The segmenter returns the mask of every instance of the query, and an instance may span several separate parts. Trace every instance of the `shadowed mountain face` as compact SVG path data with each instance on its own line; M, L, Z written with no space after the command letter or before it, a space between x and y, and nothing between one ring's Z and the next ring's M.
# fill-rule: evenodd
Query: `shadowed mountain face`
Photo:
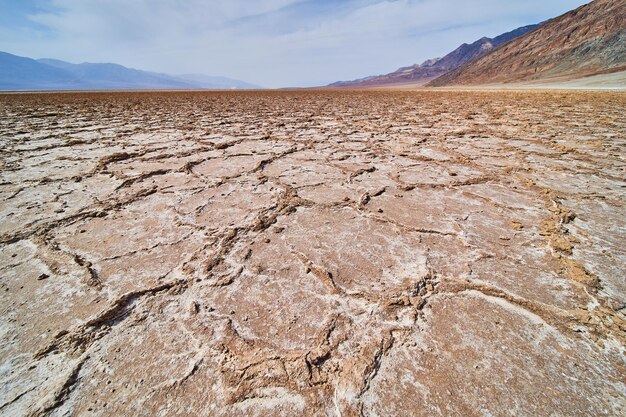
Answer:
M555 79L574 79L598 74L616 72L626 70L626 0L598 0L549 21L536 30L512 41L488 54L433 81L428 85L435 86L516 82L528 82Z
M484 37L471 44L464 44L442 58L437 58L428 60L421 64L401 68L394 72L384 75L369 77L352 81L346 81L334 83L329 86L336 87L371 87L393 84L401 84L405 83L416 84L424 84L440 76L484 55L495 48L529 32L537 28L540 25L529 25L512 31L493 38Z
M185 89L194 88L193 84L181 80L177 80L170 76L163 74L159 74L127 68L120 65L107 63L101 64L87 63L77 64L73 64L62 61L50 59L41 59L36 62L63 70L73 75L80 89L84 88L91 89L144 89L177 88Z
M28 58L20 57L6 53L0 51L0 90L9 90L36 89L43 88L45 85L47 89L61 88L63 86L76 86L76 78L70 73L62 69L42 64L32 59Z
M0 52L0 90L88 90L137 89L226 89L261 88L244 82L223 77L211 77L203 75L183 76L173 76L128 68L120 65L107 63L103 64L87 63L75 64L53 59L42 59L36 60Z

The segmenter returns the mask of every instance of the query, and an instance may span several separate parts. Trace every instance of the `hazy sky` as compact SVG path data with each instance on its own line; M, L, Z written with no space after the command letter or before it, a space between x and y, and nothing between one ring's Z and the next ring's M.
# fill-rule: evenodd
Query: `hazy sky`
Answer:
M171 73L199 73L228 76L268 87L303 86L321 85L336 81L384 73L434 57L441 56L465 42L471 42L483 36L495 36L515 28L554 17L589 1L582 0L222 0L0 0L0 50L22 56L55 58L73 62L113 62L140 69Z

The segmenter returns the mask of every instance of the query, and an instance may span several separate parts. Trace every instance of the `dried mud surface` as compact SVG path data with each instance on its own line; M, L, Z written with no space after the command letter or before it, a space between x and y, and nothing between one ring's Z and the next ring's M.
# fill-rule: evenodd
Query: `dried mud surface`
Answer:
M8 416L200 416L261 416L626 415L625 368L626 238L626 95L621 93L497 92L309 92L16 94L0 96L1 181L0 186L0 414Z

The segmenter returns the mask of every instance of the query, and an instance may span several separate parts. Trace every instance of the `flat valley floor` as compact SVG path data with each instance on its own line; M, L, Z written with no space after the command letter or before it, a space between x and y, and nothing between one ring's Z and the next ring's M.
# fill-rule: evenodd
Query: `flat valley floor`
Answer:
M626 94L605 92L320 91L0 94L0 416L19 416L617 416L626 414L626 117Z

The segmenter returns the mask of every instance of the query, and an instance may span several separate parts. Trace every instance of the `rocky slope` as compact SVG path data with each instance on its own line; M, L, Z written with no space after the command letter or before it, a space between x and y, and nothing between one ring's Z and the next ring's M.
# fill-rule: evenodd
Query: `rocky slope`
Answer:
M575 79L583 77L626 70L626 0L596 0L591 3L549 21L536 30L506 44L473 62L467 64L431 82L430 86L501 83L556 79Z
M393 84L424 84L468 62L470 62L487 53L496 47L512 40L537 28L540 25L529 25L498 36L494 38L483 37L471 44L464 44L442 58L437 58L428 60L421 64L401 68L394 72L384 75L374 76L352 81L344 81L331 84L330 87L371 87L388 85Z
M626 152L626 95L620 93L381 91L322 90L301 92L0 94L0 416L472 416L626 416L625 356L626 256L624 156Z

